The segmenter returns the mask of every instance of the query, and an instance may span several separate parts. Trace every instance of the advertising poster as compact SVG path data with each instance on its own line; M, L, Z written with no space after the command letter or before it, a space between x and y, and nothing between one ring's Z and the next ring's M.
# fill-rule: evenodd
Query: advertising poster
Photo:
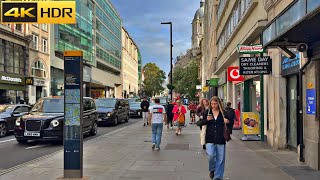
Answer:
M255 112L242 112L242 124L243 134L246 135L253 135L260 134L260 125L259 114Z

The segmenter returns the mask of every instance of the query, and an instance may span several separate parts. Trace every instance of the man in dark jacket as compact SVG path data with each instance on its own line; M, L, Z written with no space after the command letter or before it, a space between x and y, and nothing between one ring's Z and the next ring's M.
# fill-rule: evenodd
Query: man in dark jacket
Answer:
M167 115L167 121L168 119L167 125L167 129L169 129L169 122L172 130L173 128L173 119L174 113L173 115L172 111L174 107L174 106L171 101L169 101L166 109Z
M148 121L149 107L150 106L149 102L148 102L146 97L144 97L143 100L143 102L141 102L141 107L140 105L142 112L142 113L144 124L143 126L145 126L147 122L147 126L148 125Z
M231 109L231 102L227 102L227 108L226 106L225 110L230 120L230 122L231 123L227 124L228 131L229 129L230 134L232 134L232 131L234 123L235 117L236 119L235 111L232 107Z

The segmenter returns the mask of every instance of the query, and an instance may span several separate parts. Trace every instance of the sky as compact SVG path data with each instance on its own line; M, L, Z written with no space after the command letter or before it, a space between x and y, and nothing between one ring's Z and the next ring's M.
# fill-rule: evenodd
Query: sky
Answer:
M123 22L123 26L126 28L130 35L139 47L142 57L143 65L150 62L156 63L158 67L166 72L166 76L170 71L170 25L160 25L161 22L173 22L173 62L180 53L185 54L187 49L191 48L192 24L191 25L195 12L200 6L200 0L111 0L112 3L117 10L121 17Z

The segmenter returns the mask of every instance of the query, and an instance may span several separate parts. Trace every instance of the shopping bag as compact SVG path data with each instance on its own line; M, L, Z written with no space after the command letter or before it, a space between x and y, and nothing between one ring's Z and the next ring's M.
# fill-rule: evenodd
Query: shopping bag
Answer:
M206 132L207 125L203 125L201 130L200 133L200 139L201 145L205 145L206 144L205 140Z

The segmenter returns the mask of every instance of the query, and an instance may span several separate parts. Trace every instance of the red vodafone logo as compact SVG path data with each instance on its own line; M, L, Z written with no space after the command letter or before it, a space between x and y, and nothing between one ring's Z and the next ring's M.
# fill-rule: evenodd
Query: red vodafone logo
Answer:
M239 81L237 82L242 81L240 82L244 81L244 77L240 75L239 71L239 67L228 67L227 71L228 73L228 81Z

